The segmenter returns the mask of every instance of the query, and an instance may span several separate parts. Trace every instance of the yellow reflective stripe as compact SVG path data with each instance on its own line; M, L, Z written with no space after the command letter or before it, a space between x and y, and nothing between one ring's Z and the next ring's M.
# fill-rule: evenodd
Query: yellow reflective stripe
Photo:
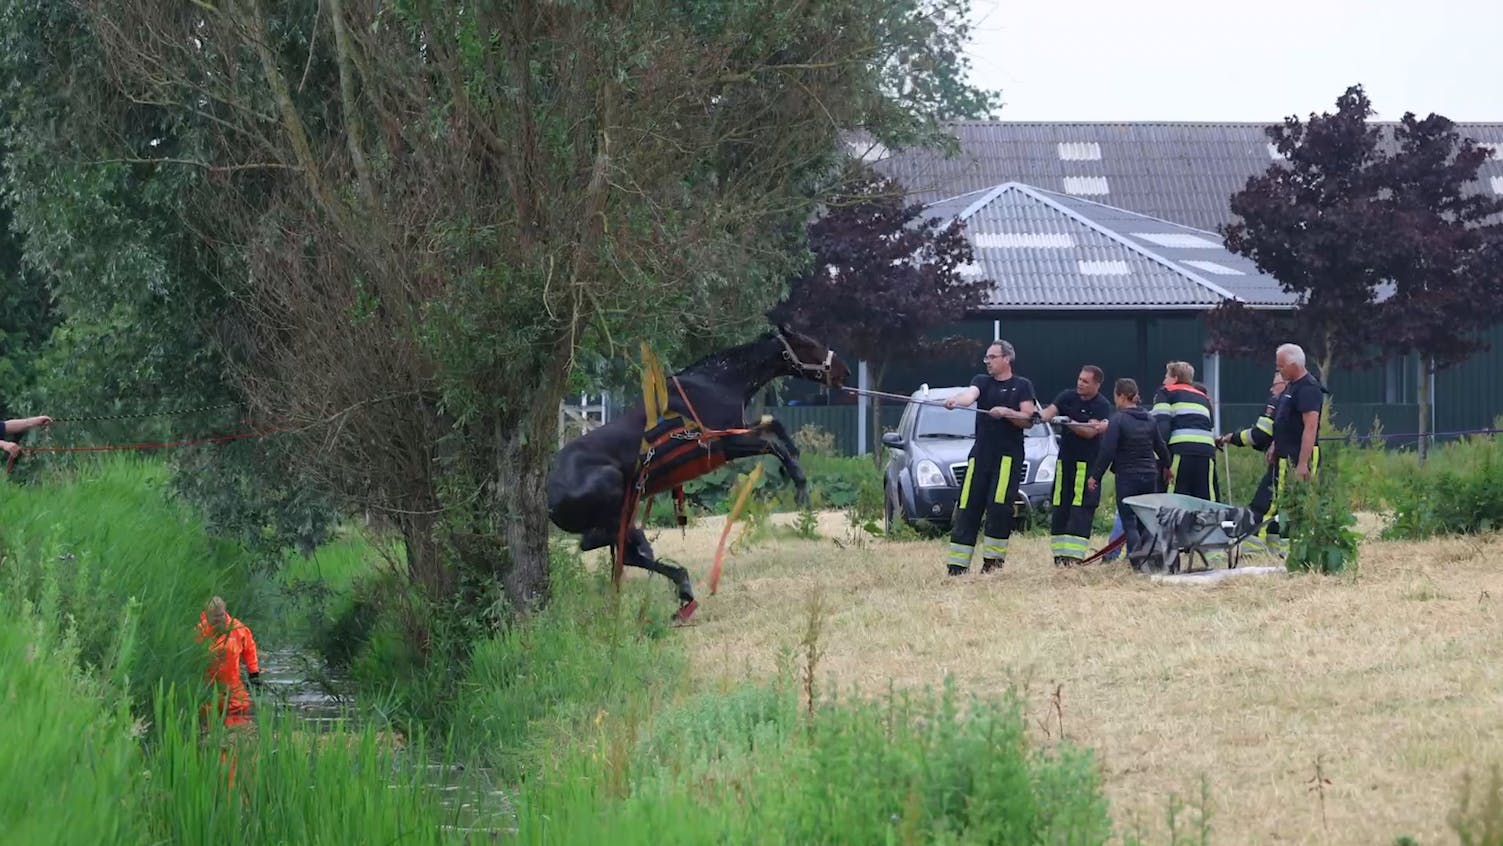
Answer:
M997 558L1005 556L1008 550L1009 539L1005 538L995 538L984 535L982 543L982 552L983 558Z
M1269 418L1265 416L1258 419L1255 425L1257 430L1270 435L1273 433L1273 421Z
M1166 405L1175 413L1190 413L1208 415L1208 408L1204 403L1192 402L1175 402Z
M960 508L965 508L968 503L969 493L974 475L974 458L968 458L967 463L967 470L960 497Z
M1012 456L1004 456L1001 463L1000 474L997 484L994 499L994 503L1006 503L1006 495L1011 478Z
M1072 506L1080 506L1083 504L1083 498L1085 491L1085 483L1087 471L1085 462L1075 462L1075 468L1073 482L1073 493ZM1060 478L1058 472L1056 472L1056 479Z
M1168 414L1172 413L1172 405L1168 403L1157 403L1152 407L1151 412L1156 415Z
M1056 556L1083 557L1088 548L1088 539L1079 536L1061 535L1052 537L1051 544L1052 554Z
M1179 480L1179 473L1180 455L1173 455L1171 462L1171 466L1170 470L1173 478L1168 487L1168 492L1173 493Z
M1178 431L1180 432L1172 432L1168 441L1170 445L1185 443L1193 443L1210 445L1214 446L1215 441L1213 436L1208 433Z
M1063 482L1063 475L1057 468L1055 473L1052 494L1052 505L1058 507L1061 503L1061 497Z
M950 545L948 553L948 563L957 566L968 566L973 554L974 546L952 542Z

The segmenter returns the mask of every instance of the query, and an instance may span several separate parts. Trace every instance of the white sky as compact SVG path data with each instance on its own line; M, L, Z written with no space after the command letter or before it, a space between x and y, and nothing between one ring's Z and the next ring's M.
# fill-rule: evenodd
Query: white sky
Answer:
M1233 3L1195 0L972 0L971 80L979 86L1001 91L1004 104L996 117L1016 121L1277 121L1287 115L1334 110L1334 100L1351 84L1362 83L1381 120L1397 120L1408 109L1423 117L1432 111L1465 122L1503 121L1503 0L1257 0Z

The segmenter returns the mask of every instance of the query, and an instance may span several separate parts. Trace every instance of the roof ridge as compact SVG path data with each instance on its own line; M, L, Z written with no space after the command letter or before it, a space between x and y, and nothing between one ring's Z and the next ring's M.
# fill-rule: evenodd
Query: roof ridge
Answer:
M1035 190L1058 197L1068 197L1071 201L1086 203L1163 224L1197 233L1215 236L1219 238L1224 237L1217 231L1203 229L1134 210L1103 203L1088 198L1065 194L1048 189L1034 187Z
M998 196L1010 187L1015 187L1024 193L1119 244L1200 285L1204 288L1225 299L1246 302L1241 297L1168 259L1156 252L1130 240L1111 229L1068 207L1044 193L1044 189L1016 182L1009 182L999 186ZM1105 206L1113 209L1117 207Z

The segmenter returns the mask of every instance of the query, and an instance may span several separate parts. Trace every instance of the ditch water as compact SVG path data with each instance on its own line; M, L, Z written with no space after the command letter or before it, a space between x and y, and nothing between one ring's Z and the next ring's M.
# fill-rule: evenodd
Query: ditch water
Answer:
M292 717L311 731L323 733L340 729L359 731L347 680L326 671L319 657L288 649L272 649L259 653L261 690L253 692L256 710L264 715L268 711ZM515 813L507 792L494 782L490 770L439 761L416 761L401 751L397 759L404 764L422 769L424 782L448 814L444 827L468 843L504 842L515 832Z

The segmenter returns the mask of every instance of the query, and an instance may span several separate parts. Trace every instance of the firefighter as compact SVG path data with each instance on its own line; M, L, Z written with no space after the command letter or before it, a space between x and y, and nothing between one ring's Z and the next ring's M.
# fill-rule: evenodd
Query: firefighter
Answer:
M1273 422L1287 384L1283 374L1276 370L1270 388L1270 393L1262 413L1253 426L1244 430L1223 434L1217 438L1218 445L1247 447L1265 453L1267 457L1266 469L1249 506L1260 523L1267 517L1273 507L1276 467L1271 449L1273 441ZM1267 544L1267 533L1266 528L1260 529L1257 541Z
M1211 403L1205 391L1194 385L1194 367L1187 362L1173 360L1167 364L1163 385L1155 395L1152 413L1171 454L1172 479L1168 491L1208 500L1215 499L1215 462L1216 446L1213 431Z
M241 678L241 665L246 668L251 685L260 686L259 667L256 644L251 629L241 621L229 615L222 597L214 596L200 615L198 640L207 645L211 657L205 678L216 688L216 715L222 717L225 725L231 727L246 725L250 720L251 700Z
M45 415L0 421L0 450L9 455L12 462L18 457L22 448L16 443L5 439L13 435L20 435L37 428L51 425L52 419Z
M983 359L987 373L977 375L966 389L944 400L945 408L976 405L975 441L971 451L952 529L948 557L948 575L957 576L968 573L984 518L984 534L982 541L983 574L1003 567L1014 521L1015 502L1022 479L1024 456L1024 433L1038 417L1034 390L1031 381L1012 372L1015 350L1007 341L997 340L988 347Z
M1275 502L1291 481L1307 481L1318 470L1321 458L1317 438L1326 390L1306 368L1306 356L1301 347L1287 342L1276 349L1276 366L1286 381L1286 387L1273 419L1273 445L1275 461ZM1278 531L1282 539L1287 542L1289 535L1281 520Z
M1093 519L1099 503L1099 490L1086 486L1089 471L1099 452L1100 436L1106 429L1113 410L1111 402L1100 392L1105 378L1102 368L1087 363L1079 372L1075 388L1063 391L1039 413L1044 420L1059 423L1059 452L1056 464L1051 502L1053 510L1051 530L1051 549L1055 566L1074 566L1086 557Z

